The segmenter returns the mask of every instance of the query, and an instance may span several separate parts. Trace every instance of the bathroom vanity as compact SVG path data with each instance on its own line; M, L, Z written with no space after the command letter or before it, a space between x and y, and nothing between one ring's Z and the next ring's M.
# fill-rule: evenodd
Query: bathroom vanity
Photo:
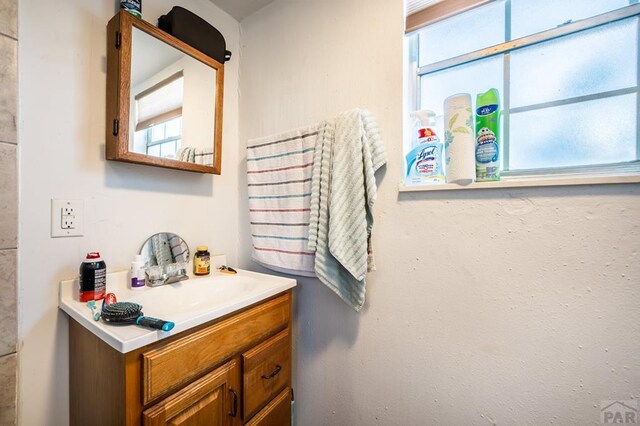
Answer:
M61 282L60 308L69 314L70 419L72 425L96 424L103 425L289 425L291 418L291 323L292 289L296 284L295 280L239 270L237 275L216 274L158 288L133 291L121 285L126 279L126 271L108 275L108 291L115 291L119 299L142 304L145 314L173 321L177 326L170 332L155 331L133 326L112 326L92 320L90 310L74 296L76 281Z

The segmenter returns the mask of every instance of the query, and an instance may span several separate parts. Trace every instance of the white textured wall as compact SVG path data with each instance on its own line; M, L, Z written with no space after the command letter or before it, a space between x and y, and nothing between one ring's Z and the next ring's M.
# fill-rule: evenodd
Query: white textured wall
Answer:
M374 242L378 271L369 276L367 308L358 315L315 279L300 279L296 304L296 412L299 425L327 425L598 424L600 400L640 398L640 185L625 185L398 194L397 185L402 174L402 39L403 23L402 0L279 0L242 22L241 101L241 141L315 122L351 107L368 107L379 119L390 161L381 185L375 213ZM251 260L246 213L240 225L243 235L242 262L253 269L260 270ZM246 211L246 191L242 191L241 212Z
M58 281L76 276L79 265L88 250L100 250L110 270L127 268L146 237L155 232L172 231L182 235L190 245L208 244L212 251L226 253L232 263L237 256L238 160L238 57L226 64L222 176L212 176L113 162L104 160L106 24L116 11L117 0L54 1L21 0L19 4L20 33L19 56L20 213L19 327L20 425L64 425L68 423L68 358L67 317L57 309ZM155 24L157 17L175 5L181 5L197 13L222 31L233 54L239 51L239 27L237 22L206 0L156 0L143 2L144 18ZM85 200L85 236L81 238L49 239L50 198L80 198Z

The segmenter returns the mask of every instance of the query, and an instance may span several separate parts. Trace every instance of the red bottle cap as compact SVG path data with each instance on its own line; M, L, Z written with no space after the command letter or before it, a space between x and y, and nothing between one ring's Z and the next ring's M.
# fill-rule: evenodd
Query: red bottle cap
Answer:
M96 259L100 258L100 253L98 252L90 252L86 254L86 259Z
M418 136L419 138L432 137L436 135L435 131L434 131L430 128L420 128L418 131L419 135Z

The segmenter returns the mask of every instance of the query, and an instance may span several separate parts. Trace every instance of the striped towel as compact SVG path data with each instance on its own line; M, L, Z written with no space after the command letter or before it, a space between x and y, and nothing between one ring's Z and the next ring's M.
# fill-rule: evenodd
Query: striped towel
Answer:
M173 260L168 234L164 233L158 233L151 237L153 248L153 253L156 260L156 265L164 266L174 262Z
M250 217L253 247L252 258L259 263L270 269L295 275L314 276L314 253L307 249L313 155L318 125L299 129L281 134L249 141L247 152L248 184Z
M175 160L199 164L209 166L213 166L213 148L202 149L204 148L182 147L177 151Z
M195 155L195 163L198 164L209 166L213 166L213 149L197 149Z
M323 122L319 128L314 159L309 237L309 249L316 251L315 272L320 280L357 311L363 307L366 293L366 273L373 265L370 248L370 236L373 224L372 210L377 194L375 172L386 163L387 157L375 120L369 111L355 109L341 114L334 120Z
M179 236L174 234L170 234L169 243L171 250L173 262L180 262L189 263L189 250L187 245L185 241Z

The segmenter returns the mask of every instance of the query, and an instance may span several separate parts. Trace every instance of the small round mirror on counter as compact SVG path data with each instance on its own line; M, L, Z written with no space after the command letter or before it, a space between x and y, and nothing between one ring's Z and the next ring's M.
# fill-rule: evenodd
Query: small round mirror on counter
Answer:
M143 255L145 268L152 266L160 266L164 267L171 264L181 263L188 264L190 257L190 253L188 245L181 237L176 234L170 233L158 233L148 238L141 248L140 254Z

